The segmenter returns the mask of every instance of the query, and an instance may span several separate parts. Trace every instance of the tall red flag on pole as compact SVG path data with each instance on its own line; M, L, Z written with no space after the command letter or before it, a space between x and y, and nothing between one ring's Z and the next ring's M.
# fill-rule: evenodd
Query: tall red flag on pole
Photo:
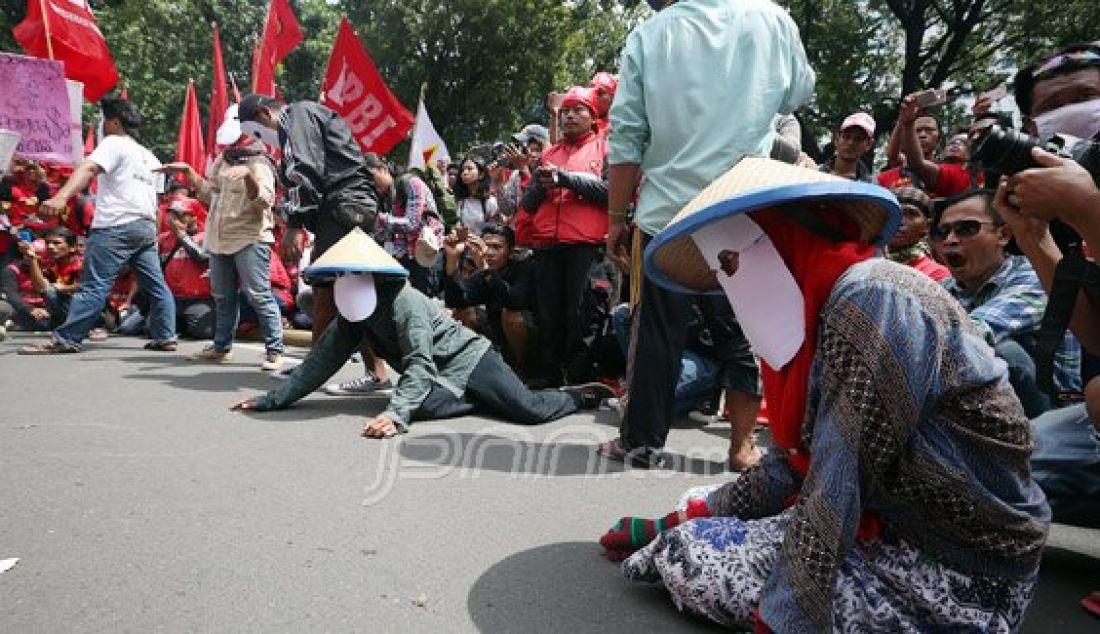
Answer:
M183 114L180 125L177 143L175 161L184 162L191 166L200 174L205 174L206 158L203 143L203 134L195 88L193 80L189 80Z
M227 83L219 32L217 23L213 23L213 70L212 85L209 110L209 119L206 140L206 147L212 157L215 152L217 130L222 124L225 113L229 106L229 100L227 92Z
M263 36L254 60L253 92L272 96L276 94L274 80L276 66L303 40L303 34L299 24L287 0L272 0L269 6Z
M27 54L35 57L53 59L63 62L66 77L84 83L84 97L93 103L118 83L118 74L108 47L86 0L29 0L26 18L12 30L15 37Z
M356 36L348 19L344 17L341 22L322 86L322 103L342 116L364 151L385 154L404 138L414 122L414 117L389 90L362 44Z

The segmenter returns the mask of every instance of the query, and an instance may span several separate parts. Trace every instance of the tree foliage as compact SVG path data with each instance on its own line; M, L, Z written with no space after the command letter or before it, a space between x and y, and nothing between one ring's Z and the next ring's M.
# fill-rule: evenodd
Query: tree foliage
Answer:
M578 83L586 83L596 70L614 70L628 32L651 13L640 0L290 0L307 38L285 61L276 82L287 99L316 99L340 15L346 13L389 85L411 111L423 85L431 117L454 150L501 137L530 121L546 121L545 94ZM1015 69L1055 46L1096 37L1089 29L1096 5L1090 0L1047 3L1024 0L780 0L799 25L809 57L819 76L815 99L799 113L811 151L847 113L863 109L873 113L885 133L893 123L898 100L905 93L924 87L956 86L961 92L986 89L1010 77ZM226 64L246 93L254 39L262 28L268 0L91 0L122 77L147 122L144 141L161 153L172 153L188 78L195 78L204 117L210 86L211 45L210 22L220 24ZM0 0L0 50L19 50L10 30L25 14L25 0Z

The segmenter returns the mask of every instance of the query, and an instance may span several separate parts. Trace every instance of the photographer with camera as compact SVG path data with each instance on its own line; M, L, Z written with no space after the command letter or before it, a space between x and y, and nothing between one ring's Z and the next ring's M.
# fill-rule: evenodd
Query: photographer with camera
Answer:
M503 155L492 170L493 174L493 184L496 191L499 212L506 222L513 227L515 234L515 241L518 246L529 247L533 228L533 221L530 215L519 213L522 203L523 196L532 181L533 175L540 165L542 154L549 145L549 133L546 127L538 124L530 124L512 136L513 143L503 144ZM502 168L508 168L509 172Z
M506 362L520 375L526 375L530 337L535 331L532 310L534 306L535 272L528 250L516 250L513 228L490 222L483 228L481 236L467 235L463 241L457 232L448 235L444 242L446 280L444 286L445 303L467 327L488 338L504 357ZM465 260L469 261L470 267L464 266Z
M1088 352L1100 355L1100 297L1095 291L1098 285L1086 283L1100 276L1095 264L1085 260L1074 235L1057 242L1050 226L1054 220L1073 230L1087 245L1100 245L1100 162L1096 140L1100 131L1100 45L1071 46L1020 71L1016 78L1016 101L1025 117L1025 130L1039 138L1016 138L1011 156L1024 158L1023 164L1007 162L994 205L1014 232L1017 244L1037 271L1042 284L1052 297L1046 318L1068 324ZM1094 379L1085 389L1085 404L1057 409L1031 421L1036 447L1031 460L1034 477L1046 493L1056 521L1094 527L1100 526L1100 448L1092 427L1100 428L1100 382ZM1065 152L1077 159L1061 157L1036 147L1056 135L1068 135L1081 141L1062 141ZM1083 290L1076 290L1074 278L1087 280ZM984 148L979 146L974 154L980 158ZM1050 332L1057 335L1057 324L1051 324ZM1058 283L1068 276L1069 286Z
M523 209L533 220L532 243L536 246L537 302L541 358L534 382L544 387L561 386L566 366L582 350L585 320L583 307L590 269L601 257L608 226L606 206L608 200L607 143L596 127L598 108L595 92L589 88L575 86L568 91L562 102L562 141L544 152L539 166L523 198Z
M182 335L201 340L211 339L214 335L216 310L212 290L210 269L211 256L206 249L204 228L199 225L197 218L201 204L198 200L184 197L171 202L168 209L169 213L166 219L168 230L161 233L158 239L160 256L166 282L175 299L178 332ZM235 300L237 289L235 285L231 291Z

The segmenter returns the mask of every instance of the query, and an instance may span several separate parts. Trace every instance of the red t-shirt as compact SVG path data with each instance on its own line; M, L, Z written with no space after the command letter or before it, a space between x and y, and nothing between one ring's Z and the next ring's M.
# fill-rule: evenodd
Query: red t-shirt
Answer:
M50 264L43 272L49 281L66 285L72 285L77 284L80 280L82 272L82 259L75 255L71 255L67 261L61 264L55 263Z
M517 247L527 247L531 246L532 236L534 229L532 215L520 209L518 210L513 219L513 229ZM522 202L522 197L532 178L531 174L521 174L519 183L520 189L520 197Z
M177 241L174 235L169 232L160 234L159 241L160 253L166 255L170 253L172 257L166 264L163 271L167 285L174 296L183 299L209 299L211 295L211 287L208 272L208 264L198 262L191 257L181 244L177 249ZM191 237L196 244L201 246L203 235L198 234Z
M39 308L44 307L45 302L43 297L34 291L33 284L30 278L29 273L25 266L21 265L21 262L12 262L8 266L15 274L21 299L30 306Z
M935 198L947 198L971 188L971 175L962 164L948 163L938 163L940 170L936 186L927 190ZM877 180L880 185L888 189L894 189L898 187L920 187L919 179L912 171L907 169L903 172L899 167L879 173Z
M293 283L289 274L281 259L276 256L270 258L270 280L273 293L285 301L284 302L293 312L295 303L293 293Z
M136 279L136 274L127 264L121 270L108 296L108 303L115 312L118 312L125 304L131 289Z
M910 263L909 265L937 282L941 282L951 276L950 270L945 266L940 264L930 257L926 255Z

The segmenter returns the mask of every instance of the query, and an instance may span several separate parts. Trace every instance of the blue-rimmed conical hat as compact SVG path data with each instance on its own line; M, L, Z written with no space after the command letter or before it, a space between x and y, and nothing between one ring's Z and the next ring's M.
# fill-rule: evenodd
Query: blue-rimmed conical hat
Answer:
M707 264L691 236L714 222L731 216L780 206L793 215L794 219L812 230L828 231L829 226L814 227L817 211L825 209L842 210L860 227L859 240L882 247L900 227L901 211L896 198L891 192L877 185L853 181L814 170L760 157L746 157L708 187L679 212L670 223L647 247L644 258L645 274L654 282L673 291L692 293L720 293L712 271L717 267Z
M407 276L409 272L403 267L373 239L357 227L352 230L340 240L326 251L303 272L311 279L334 278L341 275L368 273Z

